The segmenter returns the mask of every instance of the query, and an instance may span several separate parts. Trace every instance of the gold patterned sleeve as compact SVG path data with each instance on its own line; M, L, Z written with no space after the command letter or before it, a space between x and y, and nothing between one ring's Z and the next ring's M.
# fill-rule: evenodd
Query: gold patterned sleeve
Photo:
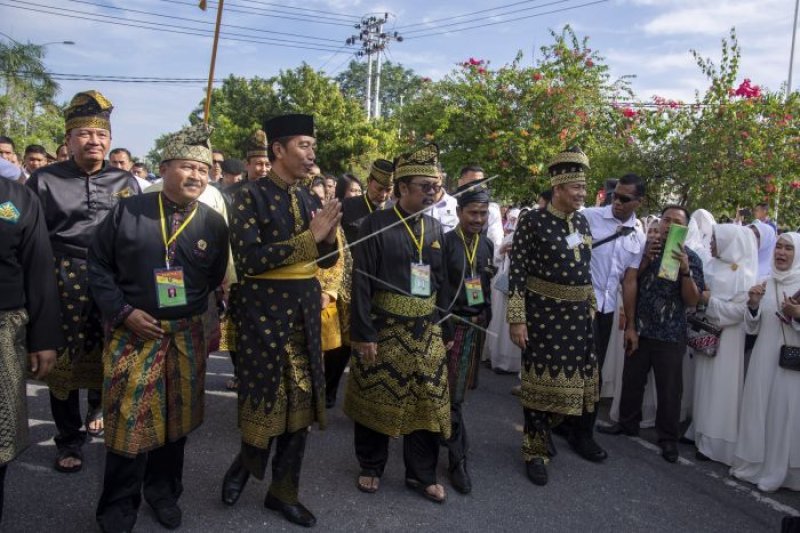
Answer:
M320 283L322 292L328 294L333 300L337 300L342 289L344 274L343 246L344 238L339 227L337 240L339 252L339 258L333 267L326 269L320 269L317 275L318 280Z
M525 298L528 273L527 263L533 252L535 227L531 211L519 220L513 239L513 243L510 255L508 304L506 321L511 324L526 323Z
M247 275L255 275L281 267L303 262L315 261L318 256L317 245L310 230L306 230L285 240L274 242L267 242L263 237L268 229L277 227L279 221L271 219L268 213L261 213L253 197L252 191L247 187L243 187L235 196L232 205L232 213L230 229L234 258L239 268Z

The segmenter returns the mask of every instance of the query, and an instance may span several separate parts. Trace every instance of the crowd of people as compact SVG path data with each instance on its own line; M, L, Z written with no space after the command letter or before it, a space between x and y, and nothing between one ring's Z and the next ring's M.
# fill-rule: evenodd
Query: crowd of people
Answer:
M762 207L719 225L710 212L667 203L656 216L638 217L646 196L646 180L632 173L623 176L586 208L589 157L575 146L558 153L549 166L550 186L531 207L502 206L491 198L492 184L478 164L463 166L450 192L435 143L420 145L390 159L375 159L366 178L325 175L317 165L314 117L297 113L269 118L249 139L241 160L211 149L209 126L199 124L169 135L154 173L123 148L111 149L111 102L96 90L77 93L65 111L65 141L53 156L42 146L30 145L19 158L12 138L0 136L0 265L4 290L0 292L0 480L27 440L25 378L46 380L56 429L54 469L66 474L82 470L87 435L103 437L107 451L96 521L103 532L132 531L143 496L164 528L181 525L182 470L187 436L203 422L206 358L211 351L229 352L235 375L226 386L237 393L241 447L221 482L221 501L235 506L251 475L263 480L272 454L272 478L263 504L297 525L314 526L317 518L300 501L300 475L310 426L324 427L348 366L342 409L353 422L356 488L364 493L378 493L389 457L389 439L402 436L406 486L440 505L448 495L436 473L441 446L447 449L449 483L459 493L471 492L465 398L478 386L481 363L499 373L517 374L524 426L521 448L526 474L534 485L546 485L558 434L582 459L602 463L608 456L593 434L633 435L654 424L663 459L674 464L681 439L695 443L697 459L729 464L731 475L766 490L800 490L800 275L799 232L779 232ZM601 397L611 397L610 423L596 420ZM671 233L688 226L686 242L674 244ZM80 406L80 389L89 390L85 417Z

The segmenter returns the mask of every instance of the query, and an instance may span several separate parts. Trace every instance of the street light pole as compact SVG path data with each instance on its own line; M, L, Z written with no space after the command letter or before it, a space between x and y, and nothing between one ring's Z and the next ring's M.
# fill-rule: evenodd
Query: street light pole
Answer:
M787 85L786 90L786 98L788 99L792 89L792 81L794 58L798 19L798 11L800 8L800 0L796 0L795 5L792 34L792 40L790 54L790 60Z

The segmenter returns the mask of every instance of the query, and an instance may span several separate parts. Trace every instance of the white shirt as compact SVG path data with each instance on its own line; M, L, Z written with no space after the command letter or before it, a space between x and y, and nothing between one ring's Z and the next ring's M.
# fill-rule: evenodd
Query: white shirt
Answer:
M457 205L457 201L455 197L451 196L445 191L442 198L430 208L427 213L428 214L440 222L443 228L443 232L446 233L454 229L459 223L456 210Z
M625 273L628 268L638 269L643 256L646 240L645 234L638 228L630 234L619 237L596 248L592 248L591 261L592 284L596 295L598 311L602 313L611 313L615 311L619 288ZM595 243L615 234L620 226L636 228L636 218L633 214L627 221L621 222L614 217L611 205L603 207L595 207L587 208L581 211L588 221L592 235L592 239Z
M495 251L501 246L504 236L502 220L499 205L494 202L490 202L488 207L487 236L494 245Z
M139 185L141 191L144 192L152 185L150 182L145 179L139 177L134 175L134 177Z

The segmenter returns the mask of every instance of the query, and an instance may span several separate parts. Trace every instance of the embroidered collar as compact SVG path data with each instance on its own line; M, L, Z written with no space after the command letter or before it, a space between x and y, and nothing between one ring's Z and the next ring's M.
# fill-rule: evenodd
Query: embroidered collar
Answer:
M546 210L550 213L558 218L569 221L574 217L574 213L566 213L557 209L553 206L552 202L547 204Z
M290 185L287 183L271 169L268 173L267 178L280 188L284 190L289 190Z
M176 203L171 200L162 192L161 193L162 197L165 208L173 212L179 213L186 214L190 212L194 209L198 202L196 199L183 206Z

